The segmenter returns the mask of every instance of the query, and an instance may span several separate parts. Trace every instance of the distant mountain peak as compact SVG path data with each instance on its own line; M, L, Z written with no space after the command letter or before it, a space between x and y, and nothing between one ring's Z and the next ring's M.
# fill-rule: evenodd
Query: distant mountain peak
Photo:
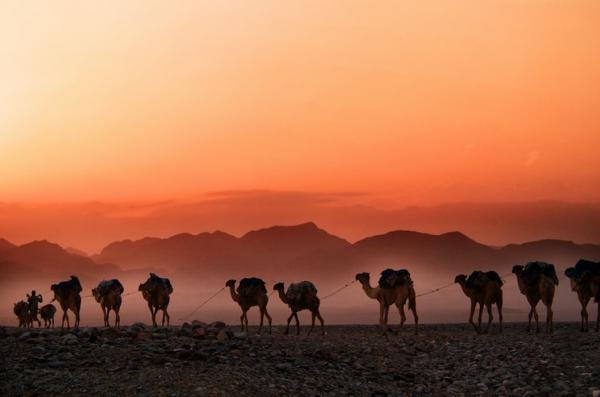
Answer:
M2 251L10 249L16 247L16 245L5 239L1 238L0 239L0 251Z

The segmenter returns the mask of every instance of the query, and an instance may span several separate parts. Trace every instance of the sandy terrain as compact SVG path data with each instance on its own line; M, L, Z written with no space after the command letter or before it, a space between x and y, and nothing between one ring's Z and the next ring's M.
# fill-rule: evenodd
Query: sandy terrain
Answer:
M227 395L271 396L290 395L445 396L449 395L518 396L592 396L600 387L600 335L596 333L580 333L575 323L557 323L554 336L525 334L523 324L508 324L503 334L476 335L465 325L423 325L419 335L414 337L412 325L407 327L397 336L381 337L374 326L328 326L326 336L312 335L290 336L282 336L283 327L274 327L272 335L257 336L251 328L250 336L221 324L197 324L156 330L137 324L119 330L84 328L74 333L42 330L0 329L0 395Z

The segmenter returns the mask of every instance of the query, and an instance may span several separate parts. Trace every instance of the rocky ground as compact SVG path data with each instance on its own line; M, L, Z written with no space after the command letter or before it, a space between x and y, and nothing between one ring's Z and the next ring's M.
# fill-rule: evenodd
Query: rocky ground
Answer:
M194 323L168 329L153 329L142 324L135 324L120 330L87 328L72 332L53 330L0 328L0 395L161 395L176 396L199 395L289 395L448 396L452 395L509 396L600 396L600 335L596 333L580 333L576 324L557 324L554 336L525 334L523 324L508 324L503 334L476 335L465 325L424 325L416 337L410 325L397 336L382 337L374 326L329 326L325 336L283 336L281 327L275 327L272 335L247 335L222 323Z

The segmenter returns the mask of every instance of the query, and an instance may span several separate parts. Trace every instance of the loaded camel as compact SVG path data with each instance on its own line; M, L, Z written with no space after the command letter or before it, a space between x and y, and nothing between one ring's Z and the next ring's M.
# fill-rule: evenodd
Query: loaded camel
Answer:
M538 315L536 307L540 300L547 307L546 328L546 333L553 333L553 317L552 306L556 288L559 283L554 266L544 262L528 262L525 266L517 265L513 267L512 272L516 275L519 289L523 295L525 295L531 308L529 313L528 320L527 332L531 332L531 327L532 315L535 319L536 325L536 333L540 333Z
M283 303L287 304L290 308L292 313L288 319L285 334L289 334L290 323L293 317L296 319L297 336L300 334L300 327L297 312L303 310L308 309L312 315L312 320L311 327L308 332L309 336L313 330L315 325L315 318L319 319L321 326L321 334L325 335L323 319L319 311L320 301L317 295L317 290L313 283L308 281L302 281L302 282L290 284L286 292L284 292L284 284L281 282L275 284L273 290L278 292L279 296Z
M109 327L109 314L112 309L115 313L115 327L120 327L120 317L119 313L122 302L122 298L121 296L124 290L122 284L116 279L112 279L110 280L104 280L100 282L96 288L92 289L92 294L101 307L103 313L104 323L105 327Z
M44 321L44 325L46 328L50 328L50 327L54 328L54 318L56 311L56 310L55 306L51 304L47 304L40 308L39 311L40 315Z
M569 268L565 270L565 275L570 279L571 285L571 289L577 293L582 308L581 313L581 331L585 332L589 331L587 306L590 300L594 297L594 302L598 303L598 311L595 329L597 333L600 329L600 262L596 263L588 260L580 259L574 267Z
M235 288L236 280L228 280L225 285L230 289L231 296L234 301L238 303L242 310L242 314L240 318L242 327L242 331L248 331L248 324L247 311L254 306L258 306L260 311L260 323L258 333L261 333L265 316L266 316L269 324L269 335L272 331L272 319L267 310L268 299L267 292L264 281L258 278L243 278L240 282L237 291Z
M33 326L32 318L29 311L28 303L22 300L14 304L13 312L16 315L19 322L19 327L25 327L29 328Z
M36 294L36 290L32 290L31 295L27 294L27 301L31 318L31 321L33 325L33 321L37 321L38 325L38 327L41 327L41 323L37 316L38 312L38 303L42 303L43 299L41 294Z
M379 323L383 330L383 334L387 336L388 328L388 321L389 307L395 303L401 316L400 329L407 318L404 311L404 306L408 300L408 307L412 311L415 323L415 333L418 333L418 317L416 309L416 297L412 280L408 271L403 269L397 271L390 269L386 269L381 274L377 287L371 287L370 282L370 273L362 273L356 274L355 279L360 282L365 293L369 298L378 300L380 307Z
M71 276L70 280L60 282L51 286L51 289L54 293L53 301L57 299L63 311L63 316L61 326L62 329L66 320L67 328L70 328L69 320L67 312L69 310L73 311L75 315L75 328L79 328L80 318L81 298L80 293L82 289L79 279L75 276Z
M483 272L481 271L473 271L468 278L463 274L455 276L455 283L458 283L466 296L470 299L471 303L469 322L478 334L483 333L488 333L491 324L493 320L492 305L496 304L499 316L499 332L502 333L502 323L503 319L502 310L503 298L502 287L503 283L499 275L494 271ZM487 309L488 315L488 324L483 332L481 326L483 309L484 305ZM478 324L476 326L473 320L475 309L477 304L479 304Z
M148 278L145 283L139 285L138 290L142 292L142 296L147 302L151 314L153 326L157 328L156 315L159 309L163 311L162 324L160 325L164 326L166 318L167 327L170 323L170 317L167 310L170 300L170 294L173 293L173 288L168 278L162 278L153 273L150 273Z

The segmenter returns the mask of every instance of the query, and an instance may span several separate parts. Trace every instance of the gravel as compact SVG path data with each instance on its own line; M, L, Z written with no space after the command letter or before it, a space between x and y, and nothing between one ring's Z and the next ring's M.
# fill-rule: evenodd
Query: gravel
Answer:
M557 323L555 335L525 334L523 324L507 324L504 334L475 335L466 325L424 325L416 337L409 326L396 336L382 337L375 326L328 326L326 336L313 335L289 336L283 336L283 327L274 327L274 334L258 336L253 328L248 334L219 322L210 324L195 321L179 327L154 328L138 323L120 329L88 328L72 331L34 329L0 328L0 395L166 395L170 396L217 395L280 396L284 395L451 396L591 396L600 394L600 335L596 333L579 333L577 324Z

